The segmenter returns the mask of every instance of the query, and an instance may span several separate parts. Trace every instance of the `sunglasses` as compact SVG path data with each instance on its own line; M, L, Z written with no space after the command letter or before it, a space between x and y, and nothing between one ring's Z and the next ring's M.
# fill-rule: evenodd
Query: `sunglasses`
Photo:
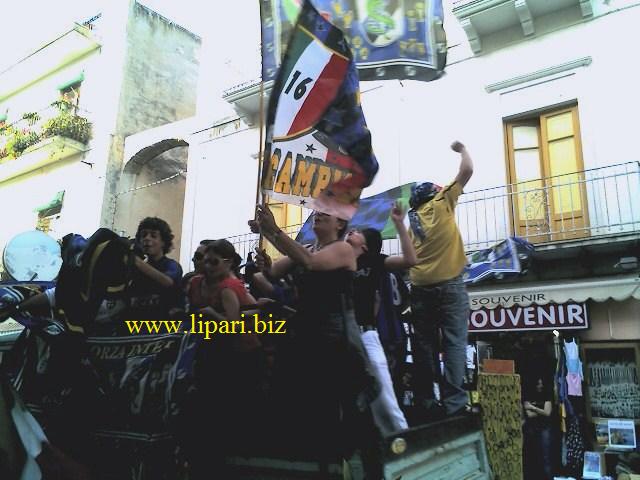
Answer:
M205 260L205 263L210 265L214 267L218 266L221 261L229 261L229 259L225 259L213 258L214 259Z

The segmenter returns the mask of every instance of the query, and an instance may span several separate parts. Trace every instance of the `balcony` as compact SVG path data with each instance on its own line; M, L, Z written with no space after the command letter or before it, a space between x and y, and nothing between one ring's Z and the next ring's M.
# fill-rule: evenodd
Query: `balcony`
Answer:
M459 0L453 1L453 12L463 28L467 36L473 52L477 54L482 52L484 39L491 34L516 27L520 27L523 36L529 36L535 34L537 21L542 22L543 17L552 15L564 10L574 9L579 10L581 16L586 17L593 15L591 0Z
M487 248L509 236L516 235L538 245L546 245L559 242L574 241L610 241L612 237L622 237L640 232L640 162L631 162L597 168L465 193L460 198L456 211L457 220L467 252Z
M536 245L537 250L554 249L558 247L579 244L611 244L618 241L640 238L640 162L630 162L603 167L464 193L460 198L456 210L457 221L467 253L490 247L510 236L516 235ZM227 238L244 259L258 244L258 235L247 233ZM397 254L400 249L399 240L385 240L383 250L389 254ZM302 225L292 225L283 229L290 237L295 238Z
M87 144L91 135L91 123L85 118L77 113L78 109L69 106L62 101L57 103L38 112L32 112L24 114L21 119L7 125L0 125L0 183L69 157L87 151Z
M87 26L77 25L73 28L25 58L19 61L12 66L0 73L0 102L25 89L66 65L76 62L98 49L100 45L88 24Z
M235 86L228 89L223 92L223 99L232 105L237 114L245 119L245 123L251 126L257 123L261 112L260 99L262 87L262 110L266 111L271 91L273 84L272 80L265 82L263 86L260 79L256 79Z

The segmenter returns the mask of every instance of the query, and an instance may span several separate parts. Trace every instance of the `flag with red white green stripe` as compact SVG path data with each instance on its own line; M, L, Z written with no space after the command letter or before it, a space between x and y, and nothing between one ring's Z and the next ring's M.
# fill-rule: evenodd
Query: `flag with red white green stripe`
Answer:
M338 52L331 50L321 43L309 32L303 28L298 28L292 46L294 55L287 58L288 62L283 65L284 91L277 108L274 127L274 139L296 136L314 126L335 97L342 82L349 64L349 59Z
M263 192L276 200L303 206L348 219L356 212L361 190L370 184L379 167L371 148L371 139L360 104L358 76L351 51L341 31L321 16L307 0L304 5L290 39L287 51L274 84L267 115L267 135L262 180Z

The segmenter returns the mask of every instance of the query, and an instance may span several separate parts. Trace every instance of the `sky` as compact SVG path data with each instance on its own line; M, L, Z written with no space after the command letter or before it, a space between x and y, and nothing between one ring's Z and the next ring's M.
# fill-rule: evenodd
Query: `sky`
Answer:
M207 54L213 54L215 58L210 58L228 79L229 86L242 81L235 78L254 79L259 74L254 59L258 59L260 35L258 0L235 0L228 2L197 0L140 0L138 1L200 36L214 45L225 45L220 49L209 49ZM74 22L82 22L96 15L107 2L124 1L129 0L27 0L15 1L5 0L0 3L0 23L5 46L0 62L0 72L40 46L73 27ZM233 8L221 8L223 4L233 5ZM253 61L237 61L249 58Z
M200 36L203 42L200 60L199 104L202 109L215 114L216 120L233 114L233 108L221 98L225 89L260 78L260 33L259 0L233 0L228 2L220 0L137 0L167 18ZM131 0L0 0L0 26L3 36L5 48L0 58L0 73L45 44L71 29L75 22L81 23L93 17L111 2L127 2ZM460 30L458 36L464 35L456 21L447 20L452 0L443 0L445 11L445 26L450 44L456 35L455 29Z
M208 58L200 64L208 63L210 68L215 68L219 76L215 78L228 87L259 77L259 51L260 35L259 0L137 0L157 12L202 37L203 41L220 47L203 49ZM5 48L0 59L0 72L36 48L71 28L74 22L83 22L100 12L102 7L110 2L126 2L130 0L0 0L0 22ZM455 21L446 21L453 0L442 0L445 7L445 27L450 41L456 36L454 30L460 29Z

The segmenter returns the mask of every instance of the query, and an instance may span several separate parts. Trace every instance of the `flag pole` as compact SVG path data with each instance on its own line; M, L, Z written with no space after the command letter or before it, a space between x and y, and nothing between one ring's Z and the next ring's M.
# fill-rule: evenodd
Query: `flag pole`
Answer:
M262 168L264 151L263 149L264 137L264 104L263 100L264 96L264 81L261 77L259 93L259 142L258 175L256 189L256 195L255 202L257 205L260 200L260 192ZM265 202L264 195L261 203L264 205Z
M264 152L263 148L264 140L264 76L263 40L262 14L260 27L261 41L260 45L261 51L260 87L259 90L259 145L258 168L258 172L256 186L255 204L258 205L259 201L263 205L265 205L265 198L264 194L260 199L261 182L263 158ZM263 250L263 237L262 232L259 232L258 249Z

